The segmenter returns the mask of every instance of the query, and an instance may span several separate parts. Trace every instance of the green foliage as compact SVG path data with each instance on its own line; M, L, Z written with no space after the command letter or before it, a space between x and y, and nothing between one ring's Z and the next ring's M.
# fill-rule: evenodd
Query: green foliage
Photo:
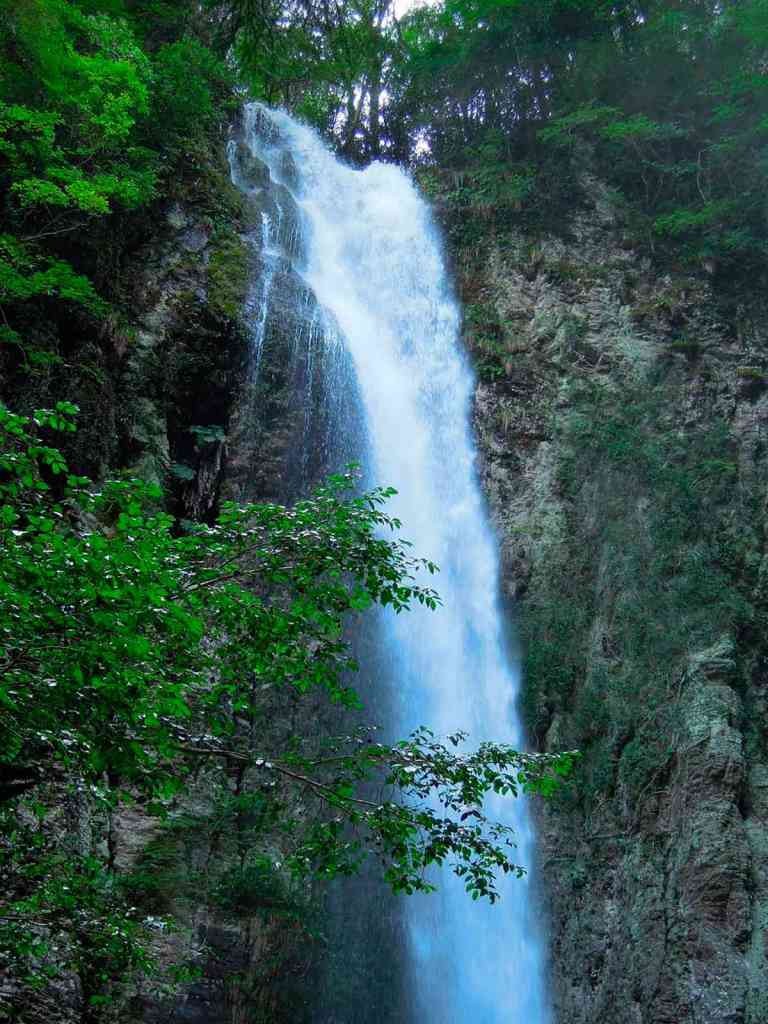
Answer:
M492 216L497 223L521 211L534 201L538 183L536 169L529 163L512 160L503 139L498 131L490 131L478 146L467 148L463 156L461 170L445 171L430 167L421 168L418 178L421 187L429 197L448 204L456 210L458 217L466 218L468 213L481 217ZM485 221L483 228L487 232L493 226Z
M397 102L409 121L414 135L427 138L432 153L439 163L452 164L461 159L465 150L490 130L502 131L511 149L515 135L530 122L539 122L548 115L553 89L558 89L560 72L567 75L582 46L600 32L610 15L602 2L552 0L544 3L527 0L446 0L441 4L417 10L404 21L401 32L401 69L398 81Z
M616 107L599 106L592 101L584 106L552 120L545 126L539 129L538 136L543 141L561 146L569 146L578 138L577 131L584 128L597 126L599 129L607 120L615 118L620 112Z
M61 260L47 259L10 235L1 235L0 240L0 304L13 304L46 297L57 297L67 301L76 303L95 313L105 311L106 305L100 300L88 278L75 272L69 264ZM18 340L19 336L13 331L13 340ZM12 340L11 335L6 335L5 341Z
M2 44L23 58L23 64L5 64L3 79L3 147L13 170L10 194L22 208L31 206L68 208L89 214L103 214L109 210L111 201L134 205L152 196L153 175L145 153L131 144L141 118L148 113L152 71L148 56L142 51L126 22L95 12L86 13L79 5L61 0L37 0L5 11Z
M189 432L193 434L199 444L219 443L226 440L226 435L222 426L212 425L206 426L194 425L189 428Z
M490 206L516 200L527 203L534 179L568 177L571 188L556 190L563 211L571 204L581 171L589 167L621 192L633 214L640 241L697 259L715 256L726 262L759 260L765 252L766 226L763 189L768 93L762 67L767 12L762 0L726 5L688 0L674 5L646 4L641 17L635 3L604 3L600 0L518 0L447 0L412 11L400 23L388 87L392 109L386 123L398 126L395 137L408 156L467 173L467 188ZM489 137L502 141L488 149ZM464 193L449 200L467 202Z
M299 734L286 737L262 727L273 702L314 699L359 706L347 677L356 667L346 639L346 622L375 603L403 613L414 601L436 609L439 597L416 576L437 571L432 563L413 557L404 541L386 535L401 526L381 509L391 490L356 494L351 475L337 477L295 506L226 504L213 526L190 525L186 533L160 506L160 490L132 479L110 479L100 486L71 473L53 437L74 431L75 405L63 402L27 417L0 407L0 802L11 803L43 782L64 788L72 778L107 812L128 795L148 812L163 815L188 786L196 765L206 765L225 795L234 769L238 788L219 809L218 833L233 833L241 850L254 852L210 884L212 903L291 907L296 884L308 875L323 878L352 873L372 850L377 852L385 878L396 892L429 891L428 868L448 861L473 898L496 899L496 872L516 872L509 828L484 816L486 794L514 795L522 790L549 795L570 772L573 758L529 755L489 742L468 753L461 733L442 744L425 729L392 746L371 741L370 730L335 738ZM110 980L148 966L135 911L122 904L111 872L36 838L25 869L13 861L18 818L7 812L8 875L16 880L0 909L0 921L11 922L0 957L42 958L36 921L67 930L75 907L86 906L72 957L97 998ZM267 828L282 834L284 868L257 848ZM305 808L299 822L293 817L287 792L298 789ZM197 427L200 442L221 437L219 427ZM128 888L147 890L147 871L128 880ZM366 795L375 783L381 796L374 802ZM157 870L149 885L163 882Z
M574 110L561 109L539 135L548 142L573 143L580 135L593 141L603 172L645 216L649 231L690 258L717 256L724 260L760 258L765 248L765 222L760 195L767 100L764 78L756 75L765 16L765 5L759 0L729 7L685 3L672 12L659 5L641 22L629 22L611 44L606 39L598 45L603 63L599 80L587 74L581 92L589 86L589 103ZM600 100L621 97L622 107L604 105Z
M252 853L244 863L228 869L222 876L214 893L214 904L226 911L244 916L267 912L273 913L278 908L286 908L292 905L291 897L286 883L272 859L262 853Z
M345 4L295 0L254 5L245 0L233 0L230 27L240 66L254 94L270 103L285 103L337 141L343 153L353 158L375 157L392 145L382 122L387 113L385 98L393 69L391 58L397 42L391 16L392 0L356 0Z
M0 429L3 439L1 498L4 675L0 699L8 711L3 723L3 762L44 765L54 761L95 781L105 769L156 794L176 785L173 754L198 703L209 708L210 726L220 733L228 728L222 705L244 702L241 677L289 683L303 690L323 686L336 699L355 700L340 680L350 664L341 635L341 616L358 605L361 593L402 610L412 599L434 606L435 594L408 582L413 563L402 546L375 540L372 527L392 525L377 508L387 495L382 491L344 504L340 497L347 482L340 479L289 511L273 506L225 507L216 526L176 537L172 518L157 508L160 491L135 481L110 481L95 493L69 474L60 451L40 442L40 431L72 429L72 406L61 402L54 412L39 411L31 420L0 407ZM266 600L242 586L252 576L265 586L294 593L290 601ZM106 522L106 530L86 527L94 522Z
M445 196L449 201L462 205L518 208L533 191L536 185L534 168L526 164L516 164L511 161L505 138L497 128L486 133L477 146L469 148L466 152L467 169L462 176L462 184L453 192Z
M222 105L234 80L226 66L212 51L193 38L175 41L160 48L154 58L154 81L153 104L161 132L171 131L183 137L193 136L207 125L221 117Z
M504 377L509 353L505 342L503 327L494 309L482 303L472 303L465 306L465 334L474 357L475 366L481 379L489 381L494 381Z
M223 61L197 37L187 36L180 4L143 4L133 0L30 0L22 4L2 0L0 7L0 207L5 231L0 239L0 300L7 337L26 354L27 364L52 352L37 345L28 334L55 335L72 304L86 315L85 324L115 315L108 302L115 298L115 276L105 272L105 221L119 238L115 223L133 213L135 217L161 194L176 186L180 166L189 172L233 100L233 77ZM163 41L156 46L147 19L162 16L166 23Z

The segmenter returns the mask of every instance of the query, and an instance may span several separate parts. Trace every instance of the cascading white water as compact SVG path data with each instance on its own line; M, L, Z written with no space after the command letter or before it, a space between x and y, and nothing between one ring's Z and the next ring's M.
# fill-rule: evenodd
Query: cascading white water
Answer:
M417 554L433 559L442 568L437 584L444 606L435 613L418 609L404 616L381 616L381 640L391 661L397 704L393 726L403 735L423 723L439 735L466 729L473 743L489 738L519 746L523 740L515 707L519 673L508 653L498 595L496 547L476 478L469 414L473 380L459 345L460 320L429 208L405 173L391 165L374 164L362 171L347 167L333 156L314 133L285 114L250 105L245 113L245 140L253 155L269 168L271 180L289 190L300 212L301 253L294 266L317 299L328 344L343 343L351 355L367 426L367 478L399 490L389 510L400 518ZM440 893L405 900L412 969L411 1024L547 1024L549 1017L543 979L543 944L530 906L530 879L502 881L502 901L495 906L471 902L458 879L444 871L439 879ZM532 833L524 801L501 801L492 810L516 829L519 862L531 864ZM261 346L269 284L261 283L262 307L254 311L255 340ZM367 1024L368 1019L357 1014L344 1024Z
M260 211L257 225L251 232L251 244L259 253L263 264L261 272L252 276L246 296L246 318L250 325L251 343L251 373L257 375L265 338L270 295L274 277L283 255L280 244L283 211L279 202L275 202L272 212ZM245 192L248 188L246 181L239 176L234 141L229 144L229 160L233 182Z

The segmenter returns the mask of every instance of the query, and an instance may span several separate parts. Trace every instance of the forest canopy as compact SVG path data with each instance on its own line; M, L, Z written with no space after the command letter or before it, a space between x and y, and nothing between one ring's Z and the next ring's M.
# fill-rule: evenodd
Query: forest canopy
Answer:
M639 3L602 0L451 0L415 7L399 20L388 2L283 5L262 17L246 5L241 9L246 20L235 34L242 67L256 92L270 102L286 102L337 140L343 152L359 160L381 155L403 162L418 160L443 168L468 168L475 178L475 197L487 203L524 200L540 167L557 160L574 179L588 152L596 172L614 186L637 215L642 241L666 246L689 258L754 259L764 252L766 220L763 192L768 124L768 6L764 0L736 0L727 4L689 0Z
M469 171L470 199L491 205L532 202L536 178L555 164L575 181L585 161L617 191L636 216L638 236L648 246L663 245L689 259L754 260L764 251L766 224L764 189L768 119L768 5L765 0L638 2L595 0L452 0L414 7L399 19L390 0L290 0L210 0L201 6L148 0L4 0L0 8L0 128L4 233L0 239L0 302L17 304L48 294L99 312L98 257L82 253L104 217L122 217L172 190L195 143L235 108L237 81L268 103L284 103L319 128L353 161L382 158ZM5 341L22 343L12 316L3 328ZM73 232L81 232L76 254L67 247Z

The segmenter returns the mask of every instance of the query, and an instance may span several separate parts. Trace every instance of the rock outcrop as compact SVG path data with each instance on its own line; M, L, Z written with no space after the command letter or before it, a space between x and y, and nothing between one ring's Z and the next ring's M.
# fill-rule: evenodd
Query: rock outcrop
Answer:
M534 743L542 749L581 749L583 757L570 790L539 810L541 880L551 935L553 992L558 1024L752 1024L768 1018L768 758L765 745L765 489L768 478L768 365L764 286L717 268L664 266L639 250L599 182L585 181L586 206L572 212L558 234L484 225L486 243L464 242L472 211L446 210L461 297L466 305L466 337L480 374L474 416L481 449L481 474L504 550L504 588L515 605L525 651L524 710Z

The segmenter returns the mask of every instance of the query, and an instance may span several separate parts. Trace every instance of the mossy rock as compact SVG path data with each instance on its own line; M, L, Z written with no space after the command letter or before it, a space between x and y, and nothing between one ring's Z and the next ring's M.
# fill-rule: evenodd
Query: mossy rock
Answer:
M230 319L236 319L241 315L245 301L249 275L249 253L245 242L233 232L218 235L214 242L208 265L208 304L213 311Z

